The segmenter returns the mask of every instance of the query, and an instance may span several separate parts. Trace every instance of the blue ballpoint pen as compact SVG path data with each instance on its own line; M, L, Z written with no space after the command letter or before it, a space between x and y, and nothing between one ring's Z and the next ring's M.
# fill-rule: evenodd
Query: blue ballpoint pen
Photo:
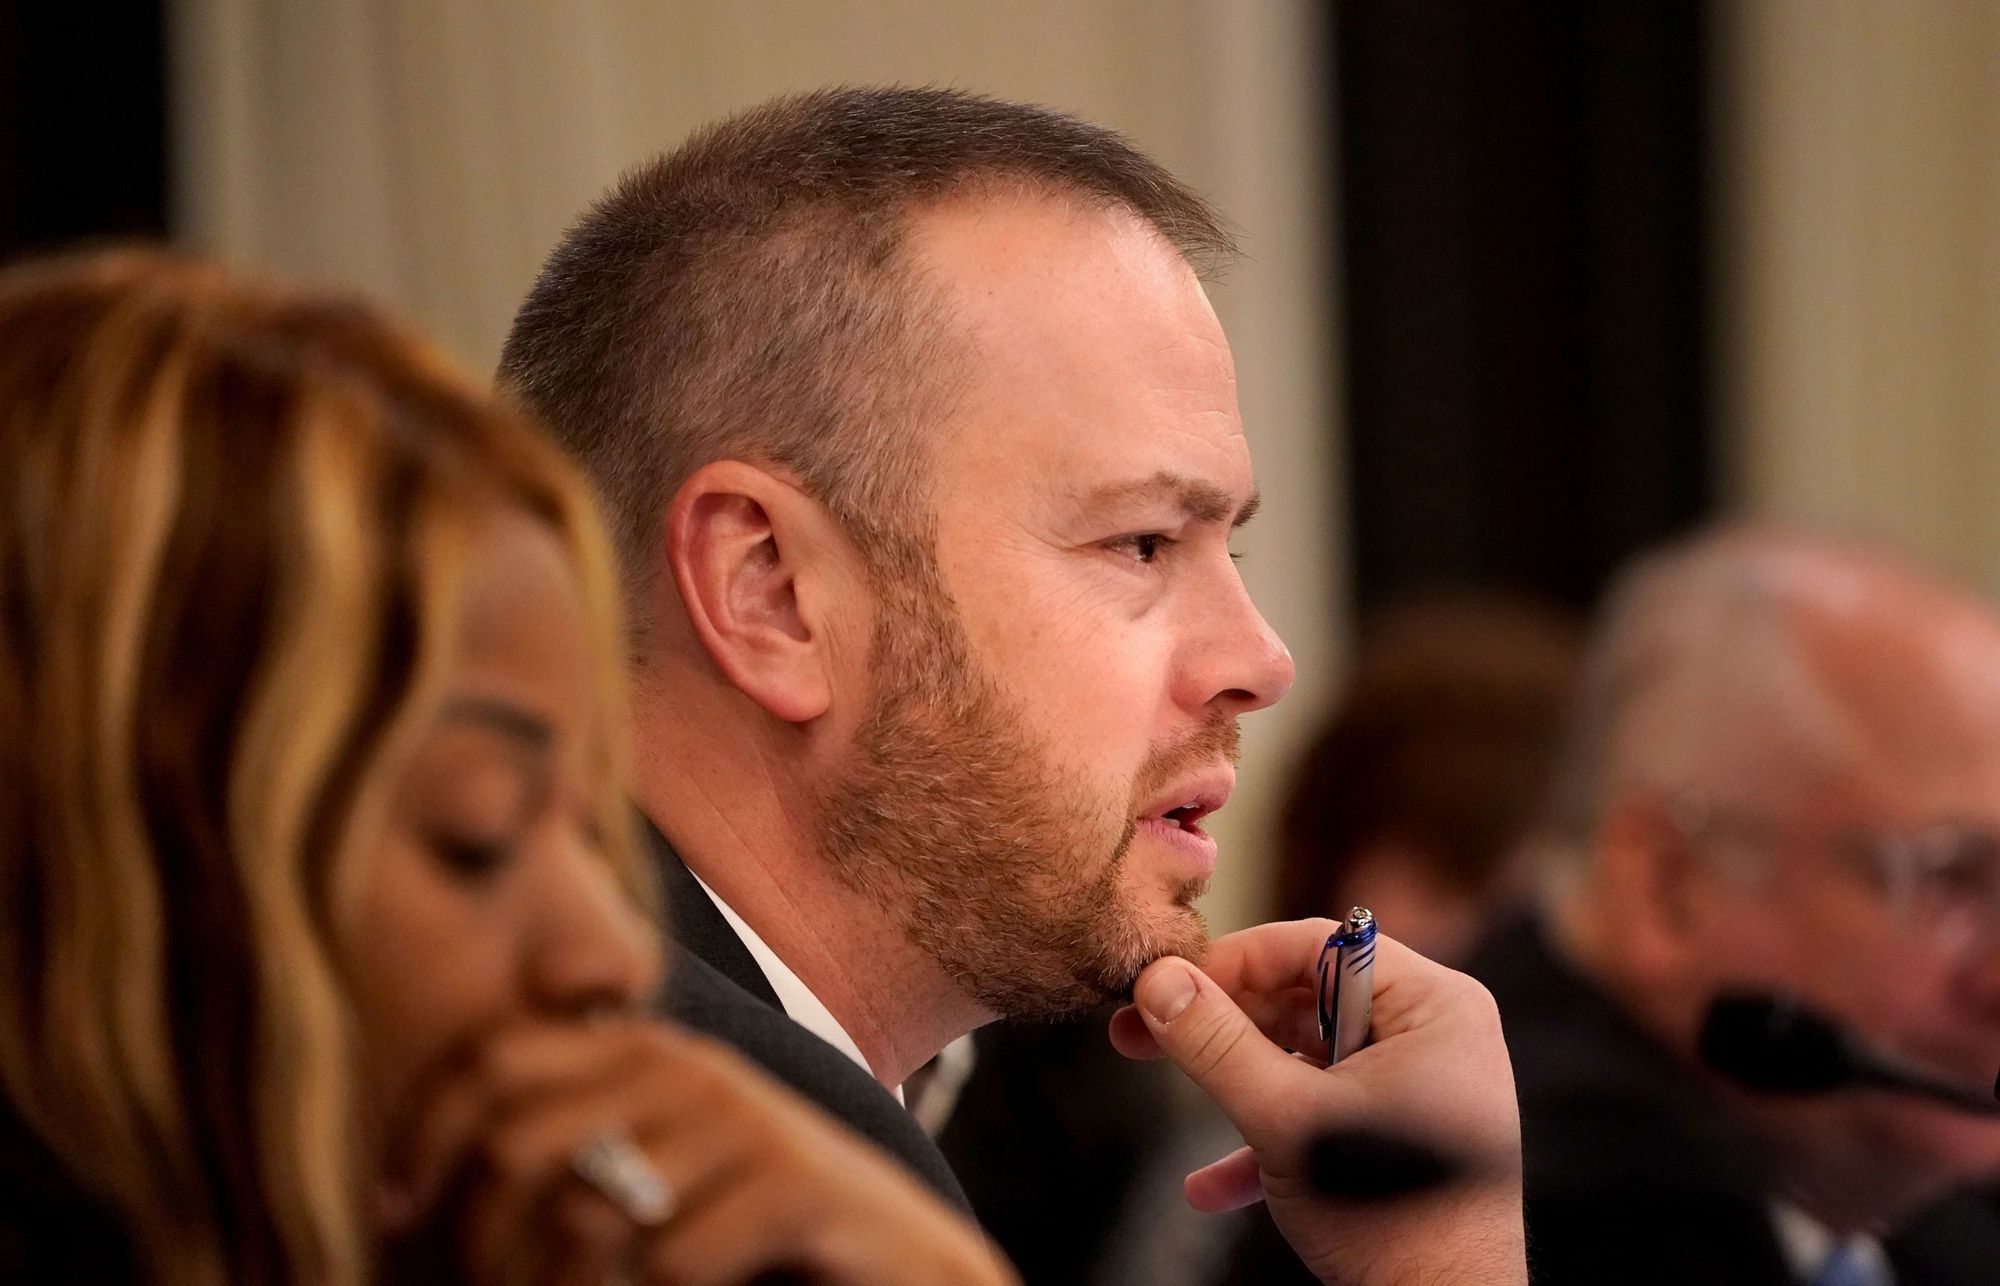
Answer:
M1372 976L1377 928L1372 912L1359 906L1352 908L1342 927L1328 938L1318 961L1318 1014L1321 1039L1327 1043L1329 1066L1348 1056L1366 1044L1372 1013L1373 986Z

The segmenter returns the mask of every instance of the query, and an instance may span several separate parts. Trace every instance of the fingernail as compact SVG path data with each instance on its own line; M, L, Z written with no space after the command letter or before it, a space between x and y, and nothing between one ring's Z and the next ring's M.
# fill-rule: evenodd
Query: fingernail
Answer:
M1197 993L1197 985L1190 969L1181 962L1160 963L1144 977L1135 991L1135 999L1147 1017L1162 1025L1170 1024L1190 1005Z

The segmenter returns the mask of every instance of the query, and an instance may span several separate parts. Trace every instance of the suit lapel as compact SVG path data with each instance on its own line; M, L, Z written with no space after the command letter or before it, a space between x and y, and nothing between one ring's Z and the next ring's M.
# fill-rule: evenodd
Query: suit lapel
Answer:
M657 868L677 954L660 1001L661 1011L684 1025L727 1042L797 1092L898 1159L943 1198L969 1213L967 1200L942 1153L903 1106L848 1057L789 1018L756 960L659 830L641 816L641 832Z
M668 912L670 933L683 949L706 962L744 990L782 1013L777 995L756 960L675 850L654 824L641 813L639 820L643 836L657 867L661 888Z

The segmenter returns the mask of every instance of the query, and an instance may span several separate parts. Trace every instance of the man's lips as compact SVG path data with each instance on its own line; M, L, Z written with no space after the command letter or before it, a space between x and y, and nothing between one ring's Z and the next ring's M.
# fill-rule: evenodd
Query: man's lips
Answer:
M1180 779L1159 793L1139 814L1139 822L1152 822L1202 835L1199 821L1224 806L1233 790L1235 779L1234 768L1224 766Z

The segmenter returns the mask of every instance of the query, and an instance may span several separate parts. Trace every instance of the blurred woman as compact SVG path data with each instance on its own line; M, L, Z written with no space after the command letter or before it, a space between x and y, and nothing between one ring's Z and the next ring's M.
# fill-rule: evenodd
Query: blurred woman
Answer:
M1368 620L1338 706L1296 766L1279 819L1278 911L1284 917L1342 916L1357 902L1404 943L1436 961L1456 966L1469 957L1481 938L1527 899L1540 877L1540 856L1526 842L1546 803L1556 754L1567 720L1584 648L1580 623L1551 605L1509 593L1459 591L1406 599Z
M833 1282L1005 1281L1010 1275L977 1233L894 1167L718 1048L642 1017L661 964L622 791L618 638L605 551L585 492L553 448L409 338L358 307L242 288L201 267L129 252L25 269L0 278L0 1279L185 1283L422 1280L735 1282L784 1266Z

